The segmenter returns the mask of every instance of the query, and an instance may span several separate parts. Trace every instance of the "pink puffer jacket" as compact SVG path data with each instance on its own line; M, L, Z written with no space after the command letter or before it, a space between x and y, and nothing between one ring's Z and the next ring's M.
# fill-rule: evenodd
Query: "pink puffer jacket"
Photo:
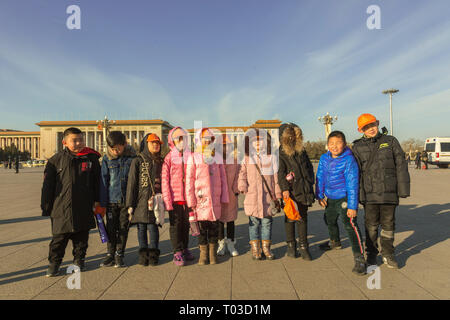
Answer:
M271 196L264 184L255 164L249 161L249 157L245 156L239 175L238 186L239 191L245 193L244 208L246 215L261 218L271 216L270 207ZM282 194L278 182L278 174L277 176L278 166L275 157L270 155L262 156L262 162L257 157L256 161L261 169L265 179L269 185L271 194L278 199L282 199Z
M189 156L186 171L186 197L187 205L195 210L198 221L215 221L220 219L221 215L221 204L229 202L228 187L224 165L214 162L210 164L205 163L201 153L195 152Z
M185 150L182 154L175 146L172 137L173 132L177 129L180 129L184 131L181 127L176 127L171 129L168 135L168 143L171 150L166 156L163 163L161 176L162 180L162 191L165 207L169 211L173 210L173 203L179 201L186 201L185 192L185 174L188 160L191 154L186 144Z
M236 221L238 214L238 196L235 194L239 193L238 186L238 180L240 169L240 164L224 164L225 168L227 179L229 199L229 203L222 204L222 211L220 219L221 222L227 222Z

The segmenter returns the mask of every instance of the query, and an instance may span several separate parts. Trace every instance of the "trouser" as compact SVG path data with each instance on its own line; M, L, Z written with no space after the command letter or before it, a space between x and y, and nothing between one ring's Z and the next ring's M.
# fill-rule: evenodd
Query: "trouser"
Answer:
M207 245L208 243L213 244L217 243L218 239L218 237L219 221L199 221L199 226L200 232L199 239L198 241L199 245Z
M126 207L122 205L116 204L109 204L106 215L106 228L109 240L107 244L107 250L109 254L113 255L115 254L123 256L125 252L126 244L128 236L128 227L129 223L128 216L128 212Z
M259 218L251 216L249 218L249 235L250 241L257 240L271 240L273 219L271 216L260 218Z
M394 240L395 222L395 212L397 205L393 204L367 204L364 206L365 214L366 244L366 248L367 254L377 255L379 253L377 240L378 238L378 229L381 224L380 240L381 246L381 254L384 256L389 256L394 255L394 248L393 244Z
M157 224L152 224L140 223L137 225L138 231L138 236L139 248L142 249L148 249L146 248L154 249L158 249L159 247L159 230ZM150 244L148 244L147 230L148 230L150 237Z
M84 231L76 232L73 233L54 234L51 241L49 245L49 252L48 261L51 263L60 265L63 259L67 245L69 240L72 240L73 249L72 253L75 261L79 261L85 258L88 246L89 230Z
M308 206L302 204L296 201L299 212L301 219L297 221L290 220L285 215L285 220L286 242L295 242L295 230L297 226L297 228L299 243L303 244L307 244L307 216Z
M329 230L330 240L335 241L340 241L340 237L338 223L339 215L349 238L351 244L352 250L354 254L364 254L361 233L357 223L357 217L351 218L347 217L347 198L335 200L327 198L327 206L325 210L325 220Z
M169 227L170 238L174 253L181 251L188 248L189 238L189 230L190 226L189 221L189 210L187 206L183 205L173 204L173 210L169 211L169 215L170 229Z
M226 223L227 238L230 239L232 240L230 241L234 241L235 229L235 225L234 221L232 221ZM225 223L220 221L219 222L218 239L222 241L225 237Z

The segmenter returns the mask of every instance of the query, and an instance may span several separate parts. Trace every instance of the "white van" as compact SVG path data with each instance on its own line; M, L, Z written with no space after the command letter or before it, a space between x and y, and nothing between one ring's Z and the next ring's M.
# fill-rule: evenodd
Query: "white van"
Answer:
M424 150L428 153L428 163L436 165L440 168L448 168L450 161L450 137L433 137L431 138L426 138Z

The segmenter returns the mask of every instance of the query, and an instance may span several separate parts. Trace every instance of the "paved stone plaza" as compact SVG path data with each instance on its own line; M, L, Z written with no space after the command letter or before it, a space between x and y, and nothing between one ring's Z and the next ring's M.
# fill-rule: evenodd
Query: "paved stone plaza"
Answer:
M359 276L352 274L353 259L349 243L341 224L341 235L344 249L330 252L321 252L317 245L329 238L323 219L323 211L316 203L309 211L309 238L313 260L309 262L285 257L286 248L283 217L279 215L274 220L273 238L276 261L252 261L249 250L247 218L241 208L236 226L237 248L241 255L232 259L229 255L219 258L219 264L211 266L197 266L196 261L184 267L173 266L168 227L168 218L160 234L161 263L155 267L144 267L136 264L138 247L136 227L131 227L125 260L128 267L119 269L98 267L105 254L106 245L102 244L97 230L91 230L87 260L88 271L81 273L81 289L68 290L66 283L69 276L65 275L46 279L48 246L51 239L50 220L41 216L40 195L44 168L27 168L16 174L11 170L0 169L0 299L237 299L450 299L450 169L415 170L410 166L412 197L403 200L397 212L397 225L395 244L400 269L394 270L380 265L381 289L368 289L367 282L369 275ZM72 261L71 248L69 243L62 268L63 274ZM191 246L198 259L197 239L191 238ZM364 234L362 210L357 218Z

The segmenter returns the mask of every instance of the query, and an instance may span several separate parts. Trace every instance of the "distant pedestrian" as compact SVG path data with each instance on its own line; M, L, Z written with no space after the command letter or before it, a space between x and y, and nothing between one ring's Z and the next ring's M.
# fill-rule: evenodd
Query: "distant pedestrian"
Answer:
M423 150L421 154L420 158L423 163L424 168L422 169L428 169L428 155L426 151L427 150Z
M421 155L420 151L416 150L415 157L415 163L416 165L415 169L421 169Z
M16 174L19 173L19 167L20 163L19 160L19 156L16 156L15 163L15 172Z

